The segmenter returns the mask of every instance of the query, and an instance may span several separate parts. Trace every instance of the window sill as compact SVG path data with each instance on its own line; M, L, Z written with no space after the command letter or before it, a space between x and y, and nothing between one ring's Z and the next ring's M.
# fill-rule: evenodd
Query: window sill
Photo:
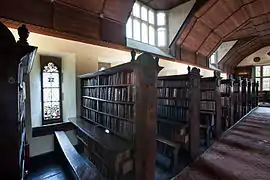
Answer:
M53 131L67 131L71 130L75 128L73 124L70 122L63 122L59 123L56 123L52 124L44 125L37 127L33 127L32 130L32 137L38 137L42 136L51 135L55 132Z

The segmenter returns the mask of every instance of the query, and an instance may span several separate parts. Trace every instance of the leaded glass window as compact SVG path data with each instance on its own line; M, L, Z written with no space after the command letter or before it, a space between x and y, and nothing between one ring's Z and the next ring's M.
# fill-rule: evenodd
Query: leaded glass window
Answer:
M41 71L42 77L42 107L43 124L47 124L49 123L62 121L61 100L61 59L52 57L44 56L42 56L41 60L42 67Z

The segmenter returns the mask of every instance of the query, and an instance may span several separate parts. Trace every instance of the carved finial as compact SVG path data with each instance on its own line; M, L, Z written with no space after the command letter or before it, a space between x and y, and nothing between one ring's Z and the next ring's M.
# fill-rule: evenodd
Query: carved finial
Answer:
M18 42L16 43L24 45L28 45L27 38L29 37L29 33L28 29L27 29L25 24L24 24L18 28L18 32L19 36L20 37Z
M221 75L220 71L214 71L214 77L219 78L220 78L220 73Z
M188 73L190 73L191 67L189 66L187 67Z
M133 49L132 48L131 55L131 61L135 61L136 51Z

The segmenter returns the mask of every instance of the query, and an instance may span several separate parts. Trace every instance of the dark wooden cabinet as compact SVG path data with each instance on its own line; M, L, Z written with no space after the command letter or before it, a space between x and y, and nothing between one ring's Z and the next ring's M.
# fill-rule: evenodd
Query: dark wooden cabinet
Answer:
M25 170L25 153L26 137L25 116L26 106L25 102L26 96L25 77L30 71L37 48L28 45L27 40L29 33L24 25L18 29L20 40L16 43L15 39L7 27L0 23L0 52L1 66L2 70L0 72L0 89L1 94L0 99L1 117L0 121L1 137L0 135L1 143L1 150L0 154L1 164L1 179L23 179Z

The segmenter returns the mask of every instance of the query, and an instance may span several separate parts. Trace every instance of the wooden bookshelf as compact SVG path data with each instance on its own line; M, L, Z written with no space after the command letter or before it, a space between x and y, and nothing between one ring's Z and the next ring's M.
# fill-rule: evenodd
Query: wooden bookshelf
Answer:
M213 138L214 137L219 138L222 132L221 111L221 105L220 84L220 80L221 80L219 72L214 72L214 77L211 77L201 78L200 101L200 113L201 133L202 139L205 139L205 143L208 147L209 145L209 139Z
M178 160L178 154L180 149L186 149L189 153L191 158L196 158L198 154L199 148L199 94L200 80L199 69L195 68L192 69L188 68L188 74L184 75L164 76L158 77L157 90L157 96L158 100L157 109L157 149L158 153L170 158L171 163L170 167L175 170L177 166ZM165 148L168 151L164 151Z
M233 79L231 78L229 79L225 79L221 80L220 90L221 96L221 101L222 113L221 117L222 121L222 130L224 131L230 127L234 124L233 119L234 106L233 101Z
M256 101L256 81L254 80L252 80L251 86L252 84L251 90L252 88L251 92L252 90L252 108L255 108L257 106Z
M103 176L108 179L122 179L129 178L131 173L135 179L154 179L155 170L156 132L156 106L157 100L156 95L156 84L157 74L162 68L158 66L158 58L154 59L150 54L146 53L141 54L135 61L135 52L132 50L132 58L131 62L117 66L101 71L80 76L81 80L81 116L74 119L69 119L79 128L78 135L79 139L88 150L90 155L89 158L97 167ZM84 133L87 137L83 136Z
M242 116L242 94L241 96L242 90L242 81L240 77L234 77L235 79L233 83L233 97L234 114L233 112L234 116L234 123L236 123Z
M0 155L3 166L1 166L1 175L2 179L24 179L27 168L25 164L27 157L25 150L27 144L26 137L26 126L25 119L27 111L26 106L26 83L27 79L26 77L30 72L36 52L37 48L28 45L27 40L29 33L27 29L24 25L18 28L18 33L20 37L19 41L16 44L14 37L7 27L5 27L0 21L0 56L2 64L2 68L0 77L1 95L0 99L1 105L1 120L0 124L1 132L1 142L3 146Z
M248 81L247 86L248 84L247 89L247 112L248 112L252 109L252 105L253 103L252 102L253 98L253 94L252 89L253 91L252 86L252 79L247 79Z
M242 85L241 97L241 101L242 105L241 103L242 107L241 105L242 108L241 113L241 117L242 117L247 113L248 99L247 94L248 86L248 82L247 78L242 78L242 82L241 86Z

